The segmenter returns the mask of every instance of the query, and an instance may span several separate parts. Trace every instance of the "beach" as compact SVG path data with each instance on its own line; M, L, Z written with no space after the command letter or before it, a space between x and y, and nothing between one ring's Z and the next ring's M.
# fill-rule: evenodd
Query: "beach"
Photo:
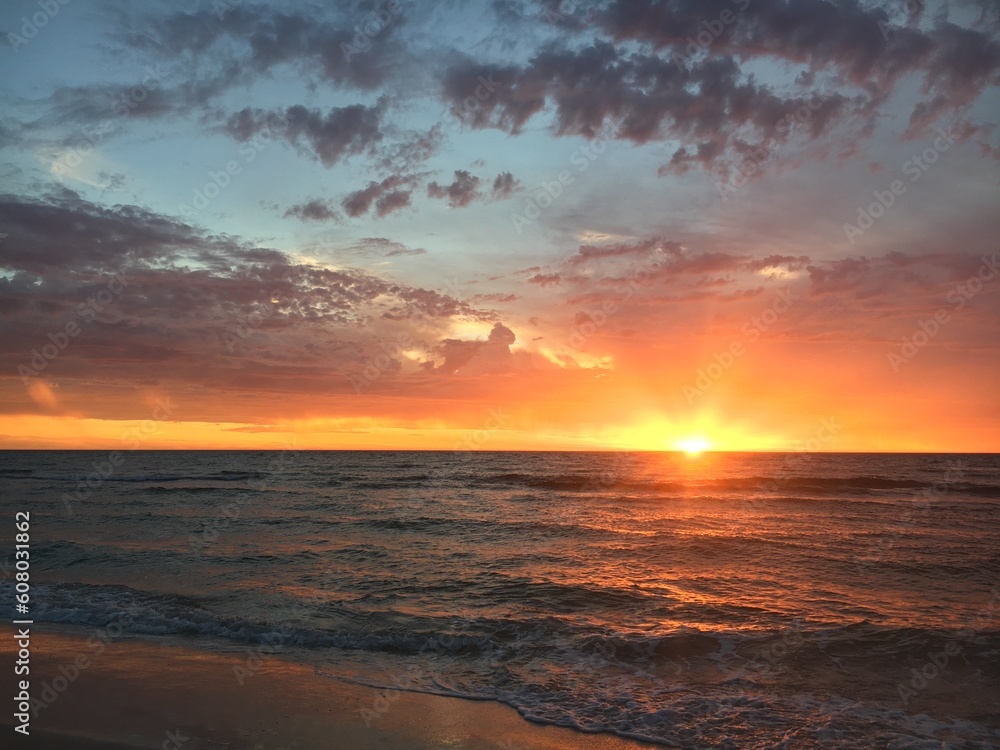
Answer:
M215 653L185 645L178 639L128 638L111 642L50 705L33 717L28 739L12 733L9 714L2 717L4 736L13 736L11 747L56 750L89 750L99 748L143 748L261 750L284 748L350 748L354 750L458 748L469 750L626 750L661 747L605 735L589 735L564 728L528 723L509 707L487 702L400 692L385 712L366 726L361 711L374 706L381 692L317 675L310 666L271 656L245 684L237 685L233 669L246 661L241 652ZM91 653L86 632L75 629L48 627L33 632L32 674L33 698L39 695L41 684L59 675L59 666L73 663L78 655ZM0 651L5 661L15 653L8 638Z

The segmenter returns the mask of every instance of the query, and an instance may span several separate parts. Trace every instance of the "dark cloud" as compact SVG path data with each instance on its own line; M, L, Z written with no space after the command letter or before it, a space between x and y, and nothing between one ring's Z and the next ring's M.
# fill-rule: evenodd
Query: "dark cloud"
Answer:
M190 100L183 90L173 90L165 88L164 80L168 75L166 70L157 65L152 67L147 66L133 85L109 84L97 84L71 87L63 86L56 88L47 102L48 111L38 124L50 124L64 122L101 123L106 126L104 137L108 129L122 127L128 118L143 119L159 118L174 112Z
M493 0L490 5L500 24L509 28L517 28L522 25L529 25L534 28L541 22L546 24L562 26L564 30L570 28L580 29L587 16L587 3L579 2L566 2L566 0Z
M427 93L415 80L422 70L432 71L444 101L459 120L473 128L498 128L516 135L536 114L552 112L555 134L618 138L638 144L666 140L676 143L660 174L682 174L695 167L725 169L768 144L781 145L794 133L816 140L843 124L842 143L868 135L881 107L904 75L918 77L923 98L910 110L907 135L914 137L946 115L958 113L1000 81L1000 14L991 0L958 0L974 19L963 27L944 13L933 16L847 0L623 0L568 6L555 0L530 3L498 0L490 6L512 29L540 16L558 17L561 43L539 46L525 64L481 62L448 50L417 60L404 43L408 11L372 17L385 6L348 3L320 12L228 3L195 11L116 11L121 39L131 55L140 50L144 62L136 67L136 85L102 84L58 88L37 123L10 119L0 128L0 143L28 139L43 126L108 123L107 138L125 130L128 119L114 115L123 110L132 118L161 117L201 109L210 121L223 93L270 75L297 75L315 89L316 83L384 95L375 106L358 104L325 112L299 105L273 111L245 108L224 122L224 130L240 140L271 132L331 166L356 153L373 157L377 175L411 173L439 151L445 135L440 123L423 132L400 133L385 125L386 105ZM782 119L808 103L816 93L821 103L804 126L789 131ZM781 82L749 72L758 59L796 68ZM384 202L386 213L405 205L408 197L400 192ZM514 185L494 185L494 198L507 197ZM456 208L476 199L470 194L448 199ZM710 40L691 56L691 40ZM63 145L82 141L76 128ZM858 114L863 120L851 129L845 123ZM359 26L369 29L359 43Z
M455 117L464 123L475 128L495 127L515 134L520 132L525 122L544 107L548 92L544 81L535 81L530 71L513 66L502 66L490 64L478 64L470 59L462 59L449 67L445 72L442 85L442 95ZM478 87L486 96L481 98L474 95Z
M501 200L508 197L522 185L510 172L504 172L497 175L488 194L481 189L482 180L478 177L465 170L457 170L453 173L455 178L452 183L443 185L435 181L428 183L427 192L429 197L439 199L447 199L451 208L466 207L477 200L485 199L494 200Z
M745 262L747 258L722 252L680 253L662 265L659 274L667 277L688 274L723 273L739 269Z
M527 283L535 284L543 287L550 286L554 286L560 284L562 280L562 276L557 273L552 273L548 274L537 274L527 279Z
M515 294L493 293L486 293L482 294L475 294L471 299L476 302L484 302L507 303L516 301L519 297Z
M362 239L348 247L339 249L337 253L342 252L368 258L383 258L422 255L428 253L425 248L412 248L399 242L393 241L383 237L372 237Z
M104 190L118 191L123 188L127 180L127 176L123 173L111 172L103 170L98 172L98 179Z
M681 251L681 247L677 242L667 241L657 237L631 243L621 243L599 246L580 246L576 254L569 259L570 265L579 265L591 261L610 258L635 257L648 257L655 254L663 254L678 255Z
M928 34L932 46L922 70L924 77L924 90L932 94L932 98L915 106L910 118L910 134L915 136L929 127L941 116L971 103L988 87L1000 85L1000 44L979 31L960 27L949 23L939 23L935 29Z
M375 247L379 247L384 250L383 257L389 258L393 258L405 255L426 255L428 252L421 247L408 247L400 242L393 242L382 237L370 237L361 241Z
M363 363L363 349L343 342L361 337L374 325L404 324L412 331L445 330L451 317L467 320L495 320L494 314L442 293L391 281L361 270L298 263L278 250L256 247L236 238L210 235L198 228L133 206L99 207L66 190L40 201L0 195L0 263L6 274L0 278L0 366L13 373L31 357L31 351L49 343L48 335L73 321L85 329L45 371L45 376L66 379L101 378L133 383L148 380L152 363L160 368L156 376L202 384L207 382L265 388L303 387L306 391L330 387L329 376ZM82 318L78 306L105 294L116 274L128 283ZM378 238L370 239L384 256L421 252Z
M396 304L383 313L382 317L391 320L401 320L427 317L434 318L448 318L466 314L471 309L469 305L450 296L431 290L397 287L391 287L392 293L404 304ZM475 313L475 319L483 320L483 314Z
M492 197L495 199L501 199L509 197L512 193L520 187L520 182L509 172L504 172L497 175L493 183L492 190Z
M399 33L405 24L404 14L398 13L371 23L375 9L355 5L291 11L253 4L215 2L213 7L195 11L115 9L114 16L120 27L110 36L126 48L115 50L126 61L137 56L134 83L95 84L58 87L46 103L47 111L34 125L52 127L106 123L111 130L102 137L118 134L127 127L127 118L183 117L199 112L203 118L215 117L224 94L236 87L249 87L264 76L290 74L312 86L325 83L339 91L346 87L368 92L377 90L390 83L393 72L408 68L409 53ZM399 150L411 146L411 159L420 159L419 150L429 146L426 136L423 143L399 144ZM337 160L334 155L320 146L315 149L327 165ZM316 136L320 143L332 139L329 130ZM350 125L335 121L325 124L337 129ZM403 156L405 162L395 169L410 169Z
M302 203L291 206L284 214L284 218L293 217L306 221L313 221L324 222L331 221L339 223L342 219L339 213L330 206L328 202L319 199L315 199Z
M498 23L507 26L513 25L518 23L522 20L524 11L524 0L492 0L490 7L495 16Z
M839 135L847 142L871 134L874 115L904 74L921 75L926 99L915 107L910 118L910 135L930 125L936 118L970 104L989 87L1000 82L1000 45L988 32L936 19L928 30L881 8L863 6L853 0L755 0L746 3L727 0L616 0L594 14L597 24L617 45L599 38L578 49L551 45L540 50L524 65L479 64L466 58L451 65L444 75L441 94L455 116L467 125L518 134L535 114L551 111L556 135L579 135L591 139L614 137L638 144L667 139L681 142L660 173L683 173L695 165L713 168L787 141L793 135L817 139L860 114L860 122ZM746 68L758 57L805 65L808 73L792 86L761 84ZM815 72L823 72L834 89L823 92L812 90ZM787 117L804 110L808 119L792 123ZM836 90L844 86L854 88L850 97Z
M348 215L355 218L368 213L374 204L376 217L382 218L390 213L410 205L413 186L415 178L411 176L397 175L392 175L379 182L371 181L367 187L349 194L341 203Z
M412 172L437 153L444 141L443 129L440 123L435 125L425 133L418 133L393 144L384 146L380 151L376 167L383 171L398 173L403 172L407 173Z
M185 71L156 65L136 66L134 83L94 84L56 87L50 96L34 103L43 109L37 117L20 120L12 116L3 129L16 134L16 140L21 146L40 145L48 146L57 145L67 148L89 149L124 135L138 121L180 116L205 107L231 84L237 71L220 72L209 80L188 80ZM0 145L4 145L3 130L0 130ZM180 84L173 84L178 79L185 80Z
M823 265L812 265L807 267L812 287L813 293L818 294L853 290L860 286L871 270L871 262L865 257L849 258L832 261Z
M516 135L533 116L547 107L553 111L556 135L579 135L589 139L617 138L640 144L668 138L696 145L701 159L712 159L728 153L738 133L751 132L758 141L785 142L793 131L784 119L808 103L806 97L780 95L746 75L733 57L710 58L688 68L657 55L623 52L607 42L597 41L579 50L546 48L523 67L476 66L465 61L445 75L444 96L455 115L474 128L497 128ZM815 137L825 132L845 112L846 98L836 92L823 96L809 113L808 132ZM503 81L490 96L470 108L462 97L469 78ZM676 168L682 168L695 157L685 149L675 153Z
M511 329L498 322L493 327L488 337L488 343L509 346L515 343L517 337Z
M775 254L760 256L692 249L673 241L655 237L634 242L580 247L578 252L549 268L533 267L517 272L530 275L526 282L546 286L560 285L569 292L567 304L599 304L610 296L620 302L623 283L642 305L705 301L737 301L765 293L759 274L773 268L766 283L774 288L791 284L805 290L811 298L840 300L836 304L857 304L887 316L912 315L930 305L940 307L947 294L982 271L985 255L964 251L921 253L891 252L879 257L862 256L823 260L804 255ZM664 296L663 288L686 290L681 296ZM580 273L578 268L591 260L588 270L599 272ZM619 260L636 260L640 263L614 264Z
M124 265L142 264L158 260L177 262L188 260L208 264L227 264L230 259L272 260L280 256L275 251L247 250L234 241L224 238L204 236L200 230L179 220L132 206L102 207L84 200L74 192L66 190L44 199L28 200L9 195L0 195L0 231L9 235L2 248L2 265L8 269L42 275L74 268L86 271L117 269Z
M910 125L924 127L937 115L967 105L989 86L996 84L1000 65L1000 48L995 37L986 31L961 27L938 18L930 28L917 27L923 13L904 14L902 7L865 6L851 0L797 0L793 3L776 0L755 0L733 4L727 0L676 0L667 3L650 0L616 0L598 15L600 24L617 41L633 40L646 42L672 56L688 57L690 40L710 39L708 50L711 55L728 54L745 60L757 57L770 57L807 65L810 72L829 70L870 94L872 103L881 101L904 74L915 73L923 77L923 90L931 97L916 108ZM733 20L719 27L718 21L728 10ZM985 7L977 25L990 26ZM714 24L722 33L706 35L707 24Z
M464 374L490 374L504 372L512 369L512 355L509 347L516 342L516 336L512 330L498 321L490 331L487 340L473 341L454 339L447 339L441 342L438 351L445 361L434 370L443 374L454 374L460 371Z
M481 179L464 170L455 170L455 179L451 184L441 185L435 181L428 184L427 191L429 197L442 199L447 198L451 208L465 207L481 197L479 187Z
M427 254L426 250L422 248L417 248L413 249L408 248L404 249L400 249L387 252L385 257L409 256Z
M294 65L303 73L331 84L346 85L367 91L380 87L408 56L398 34L404 23L402 14L369 25L374 34L360 36L355 27L369 24L371 9L342 7L340 14L328 7L325 15L312 8L308 12L273 8L262 5L216 3L215 8L192 12L176 11L136 14L120 13L121 37L130 46L143 52L191 63L200 61L199 71L206 67L204 60L214 60L216 66L241 71L230 83L236 84L249 77L272 71L280 65Z
M377 217L382 218L393 212L411 205L411 192L406 190L395 190L384 195L377 200L375 212Z
M245 142L258 137L279 137L296 146L304 149L329 168L347 156L365 153L373 154L375 146L383 140L382 123L387 103L384 98L371 108L360 104L331 109L324 115L321 111L295 105L284 110L266 111L247 107L228 118L222 129L238 141Z
M674 152L669 163L660 167L657 174L661 177L669 173L678 174L685 174L696 164L708 169L725 153L726 138L713 138L713 139L701 142L695 147L690 148L682 146Z

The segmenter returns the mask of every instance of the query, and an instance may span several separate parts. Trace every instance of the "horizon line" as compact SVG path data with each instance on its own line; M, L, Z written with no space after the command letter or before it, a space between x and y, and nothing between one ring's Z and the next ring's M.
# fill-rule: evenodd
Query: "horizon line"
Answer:
M667 450L599 448L589 449L480 449L376 448L214 448L193 447L189 448L147 448L143 449L95 448L0 448L0 453L19 452L93 452L120 451L125 453L174 452L280 452L400 453L633 453L678 454L688 456L711 454L768 454L853 455L989 455L1000 456L1000 451L899 450L862 450L812 451L801 449L779 450L703 450L695 452L675 449Z

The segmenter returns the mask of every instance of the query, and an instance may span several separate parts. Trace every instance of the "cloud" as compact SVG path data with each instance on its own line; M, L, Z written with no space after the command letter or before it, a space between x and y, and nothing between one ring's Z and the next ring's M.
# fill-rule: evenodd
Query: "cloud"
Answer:
M382 171L398 173L411 173L438 152L445 140L442 124L438 123L424 133L417 133L397 142L383 147L380 151L375 166Z
M837 0L804 0L795 3L753 2L742 5L729 26L724 24L720 35L711 34L711 54L726 53L745 61L760 57L808 65L809 71L830 71L868 93L870 103L881 102L902 76L913 72L923 78L922 89L930 98L916 106L910 119L911 131L928 127L936 116L965 106L997 82L1000 59L995 27L990 31L959 26L937 17L929 28L920 28L921 11L908 15L894 9ZM708 24L716 24L727 8L732 13L736 8L721 0L702 1L688 0L666 3L649 0L616 0L598 14L599 22L616 41L642 41L673 56L687 57L689 40L704 34Z
M331 167L345 157L363 153L374 154L374 146L383 141L382 122L387 104L385 99L380 99L376 105L369 107L361 104L331 108L325 115L319 110L294 105L282 110L266 111L247 107L229 117L223 127L224 131L241 143L257 137L279 137L313 155L326 167Z
M0 366L12 373L31 359L31 352L50 341L48 335L74 321L83 330L44 371L61 382L146 383L155 364L157 379L225 389L294 390L300 393L349 390L346 373L363 365L374 349L373 336L393 337L404 331L429 351L455 321L495 320L495 314L447 294L402 283L361 270L300 263L280 251L253 246L237 238L212 235L195 227L134 206L101 207L67 190L35 201L0 194L0 234L7 234L2 244L4 275L0 277ZM370 238L364 243L384 257L422 253L382 238Z
M538 49L526 64L498 64L465 58L450 64L445 73L440 94L456 118L472 128L495 128L517 136L534 116L551 113L551 127L556 136L610 137L638 144L667 140L680 142L660 174L682 174L694 166L722 170L764 144L781 145L793 137L811 140L834 136L845 146L874 132L874 115L904 75L919 75L926 98L912 110L908 135L912 137L946 113L963 109L1000 81L1000 47L993 31L960 26L937 17L929 28L878 7L866 7L848 0L806 0L794 3L770 1L733 4L727 0L615 0L592 14L605 39L598 35L582 47L551 43ZM757 60L807 66L807 74L782 79L771 75L765 85L752 71ZM812 104L807 123L791 127L787 117ZM474 108L467 103L484 80L490 82L488 95L477 98ZM816 88L817 74L823 74L826 90Z
M514 178L510 172L504 172L497 175L493 183L492 192L493 199L501 199L509 197L516 190L520 187L520 182Z
M375 90L387 81L392 71L405 64L408 52L396 34L405 20L398 15L381 24L364 50L352 52L357 34L355 26L368 23L367 14L353 8L327 9L325 14L315 11L301 12L258 5L216 3L214 8L194 11L119 13L121 29L119 36L127 45L144 53L187 62L198 60L201 64L193 67L196 72L215 68L234 71L229 85L269 72L282 65L294 65L303 73L326 83L366 90ZM205 60L215 62L214 66L206 65Z
M795 271L804 269L810 260L808 256L788 256L777 254L751 260L746 263L746 269L752 272L760 272L767 269L783 267L789 271Z
M593 261L611 258L636 257L645 257L664 254L677 256L681 251L681 244L671 241L666 241L657 237L631 243L627 242L601 246L581 245L576 254L569 259L570 265L581 265Z
M314 199L309 201L291 206L284 214L284 218L293 217L298 218L304 221L312 221L325 222L330 221L339 223L343 220L339 213L326 202L318 199Z
M430 198L448 198L450 208L458 208L467 206L480 197L479 187L481 179L464 170L455 170L455 180L449 185L441 185L435 181L428 184L427 193Z
M377 247L383 250L384 257L389 258L394 258L405 255L426 255L428 252L421 247L408 247L400 242L393 242L382 237L368 237L361 241L371 247Z
M411 205L411 192L404 190L395 190L380 197L376 202L376 208L375 213L377 217L382 218L393 212Z
M447 339L441 342L437 352L444 357L444 362L434 369L442 374L451 375L461 372L466 375L503 373L512 369L513 361L510 346L516 342L516 336L512 330L498 321L491 330L486 340L473 341L454 339Z
M388 251L385 255L385 257L391 257L410 256L426 254L426 250L422 248L399 248Z
M475 294L471 299L475 302L484 302L507 303L514 302L520 298L514 294L496 293Z
M699 165L709 170L725 152L726 142L725 138L714 138L702 142L693 147L682 146L674 152L669 163L660 167L658 171L658 176L663 176L667 174L686 174L693 166Z
M866 277L871 272L871 261L862 256L858 258L848 258L832 261L823 265L811 265L807 267L813 294L854 291L864 282Z
M455 116L474 128L497 128L516 136L531 118L548 107L553 113L555 135L596 139L615 138L640 144L667 139L704 144L699 148L702 159L727 154L737 133L750 132L759 140L786 141L790 130L781 128L781 119L807 102L803 96L781 96L742 73L737 61L729 57L710 58L688 69L659 56L624 52L599 39L583 49L544 48L524 67L477 66L467 61L446 76L443 93ZM505 82L472 111L464 106L456 80L465 80L471 75ZM815 135L825 132L844 109L845 96L830 92L811 115L810 132ZM686 150L675 155L680 164L691 158Z
M422 255L428 252L423 248L412 248L402 243L382 237L363 238L347 247L337 249L338 254L345 253L367 258L384 258Z
M412 176L398 175L392 175L379 182L371 181L367 187L351 193L343 199L341 205L350 217L356 218L368 213L374 204L375 214L378 218L382 218L395 211L410 205L413 186L416 178Z
M248 249L225 237L206 238L200 230L177 219L132 206L103 207L86 201L73 191L63 190L44 198L29 200L10 195L0 195L0 229L11 235L3 246L3 265L8 269L41 275L60 272L72 268L88 271L118 268L125 264L140 264L158 260L177 261L190 260L211 265L226 265L234 259L265 261L282 257L275 251Z
M535 284L543 287L559 285L562 281L562 276L557 273L553 273L549 274L537 274L527 279L527 283Z
M481 189L482 179L464 170L456 170L454 174L455 178L452 183L443 185L435 181L428 184L427 193L429 197L437 199L448 199L450 208L467 207L477 200L487 199L494 200L501 200L506 198L521 187L521 183L509 172L502 172L496 176L488 193Z

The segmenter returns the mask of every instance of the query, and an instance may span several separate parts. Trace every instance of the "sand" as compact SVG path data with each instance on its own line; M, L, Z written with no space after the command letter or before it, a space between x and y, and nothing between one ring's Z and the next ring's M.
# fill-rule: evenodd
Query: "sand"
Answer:
M129 638L111 642L99 657L87 643L88 632L37 625L32 632L31 676L33 697L40 697L43 682L50 683L81 654L94 658L32 722L30 738L14 732L11 709L0 717L5 747L59 750L125 749L130 748L262 750L301 748L341 748L348 750L449 748L467 750L632 750L659 746L527 722L511 708L494 703L401 692L391 703L379 701L379 692L315 674L312 667L273 656L239 686L232 666L246 663L246 654L209 652L187 646L180 639ZM5 639L0 650L5 664L12 664L13 639ZM361 710L382 711L366 726ZM12 675L4 683L13 687Z

